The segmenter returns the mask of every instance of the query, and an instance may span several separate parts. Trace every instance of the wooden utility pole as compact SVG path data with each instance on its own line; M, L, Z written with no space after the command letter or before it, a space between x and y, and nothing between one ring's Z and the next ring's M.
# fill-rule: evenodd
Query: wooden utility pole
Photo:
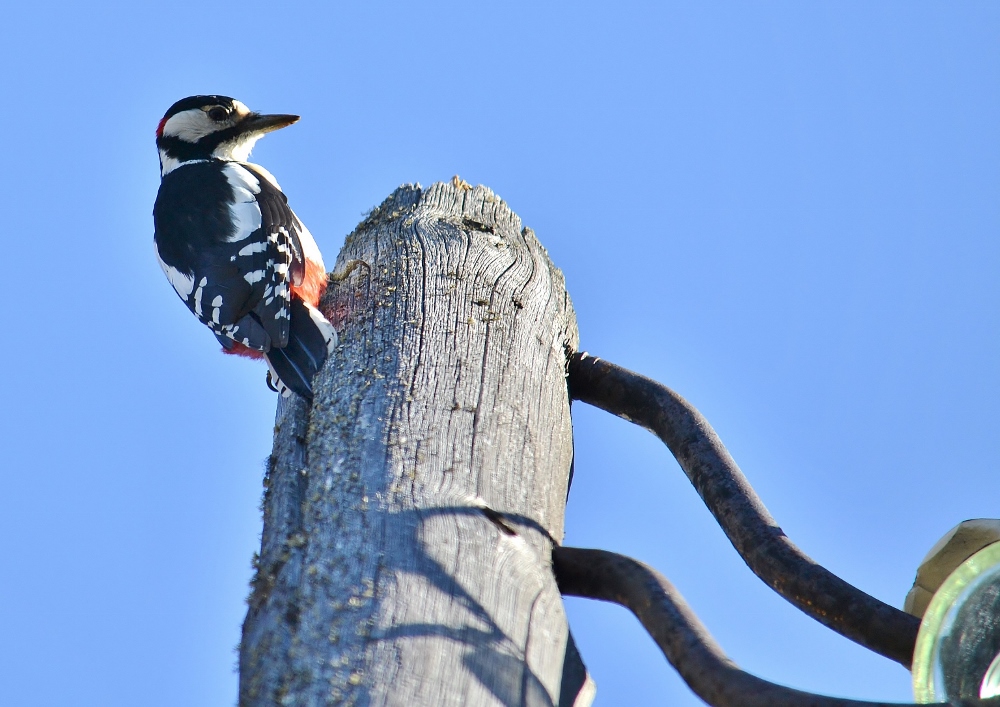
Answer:
M578 342L575 316L562 277L530 230L489 190L456 180L449 184L401 187L359 225L339 255L338 270L354 259L366 263L328 290L322 306L340 330L340 345L316 380L313 408L296 397L279 406L265 495L262 546L240 647L240 706L335 705L583 705L593 692L571 638L551 567L551 550L562 538L573 443L565 371Z

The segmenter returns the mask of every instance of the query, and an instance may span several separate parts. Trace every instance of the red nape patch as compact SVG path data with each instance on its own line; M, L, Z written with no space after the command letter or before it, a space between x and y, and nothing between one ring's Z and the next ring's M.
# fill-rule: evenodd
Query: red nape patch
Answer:
M320 299L327 286L327 275L323 267L307 259L306 261L305 272L302 282L298 285L290 285L291 292L310 305L317 307Z
M156 137L158 138L162 137L163 130L166 122L167 122L168 118L164 117L159 123L156 130Z
M264 356L263 352L249 348L240 343L234 342L233 347L230 349L222 348L222 353L230 355L238 355L253 359L260 359Z

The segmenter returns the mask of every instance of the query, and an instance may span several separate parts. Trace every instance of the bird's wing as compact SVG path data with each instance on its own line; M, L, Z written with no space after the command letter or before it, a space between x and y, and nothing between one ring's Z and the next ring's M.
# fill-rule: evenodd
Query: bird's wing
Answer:
M267 172L255 166L234 163L227 168L227 174L237 175L244 180L245 188L253 193L254 202L260 215L259 229L248 235L248 245L239 251L239 258L252 257L252 266L244 268L258 298L252 312L271 337L273 346L282 348L288 343L291 294L290 285L302 283L305 271L305 259L299 235L300 222L287 204L287 199ZM244 251L254 251L243 256Z
M216 333L260 351L288 344L290 291L289 282L301 281L306 266L298 236L298 221L277 185L245 166L234 162L220 168L210 163L190 165L174 170L163 179L154 209L155 239L158 258L169 280L195 316Z

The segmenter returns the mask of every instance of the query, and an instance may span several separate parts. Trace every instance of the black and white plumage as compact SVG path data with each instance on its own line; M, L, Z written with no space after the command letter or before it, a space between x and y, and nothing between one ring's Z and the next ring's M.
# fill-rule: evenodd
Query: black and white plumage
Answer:
M161 185L153 208L156 252L164 273L188 308L213 331L227 352L265 358L270 368L269 383L286 396L291 390L311 400L312 380L337 342L335 329L316 307L327 282L321 254L308 230L290 209L285 196L269 171L246 161L254 144L262 135L298 121L297 115L259 115L232 98L214 95L189 97L170 107L156 130L161 168Z

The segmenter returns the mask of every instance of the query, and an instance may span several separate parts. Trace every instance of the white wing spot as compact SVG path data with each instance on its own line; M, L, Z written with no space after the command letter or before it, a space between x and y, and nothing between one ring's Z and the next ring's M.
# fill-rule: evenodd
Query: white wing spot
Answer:
M249 256L256 253L265 252L269 245L265 242L253 242L243 247L237 254L241 256ZM236 260L234 256L232 260Z
M233 233L227 238L227 242L236 242L246 239L261 227L262 219L260 209L252 195L250 200L240 200L229 205L231 219L234 229ZM238 199L244 195L236 193ZM245 195L250 193L244 190Z
M265 270L257 270L255 271L249 272L244 275L244 278L248 283L252 285L264 278L265 274Z
M261 190L259 180L254 174L238 163L229 163L224 166L223 171L232 188L243 188L248 190L254 194L259 194Z
M157 253L157 259L164 273L171 284L182 300L187 301L194 287L194 278L184 274L172 266L166 264L159 256L158 250Z
M245 239L261 227L262 219L260 208L256 200L255 195L260 193L260 182L253 173L238 164L226 164L222 171L233 191L234 201L228 205L235 232L227 238L228 242L235 242Z
M202 305L202 299L203 289L207 282L207 278L203 277L194 293L195 313L199 318L203 315Z

